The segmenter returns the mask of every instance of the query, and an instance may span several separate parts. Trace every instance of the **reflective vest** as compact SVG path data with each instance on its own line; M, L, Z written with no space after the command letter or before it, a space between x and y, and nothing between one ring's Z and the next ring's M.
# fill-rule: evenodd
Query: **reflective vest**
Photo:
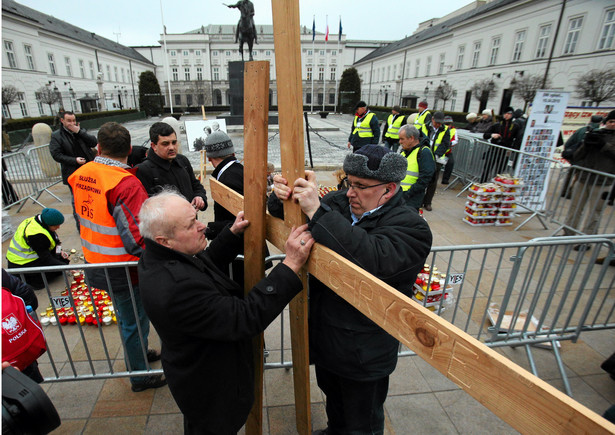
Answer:
M412 185L415 184L419 177L419 173L418 154L426 146L416 146L407 157L408 164L405 178L400 182L403 192L409 190Z
M80 233L85 260L89 263L96 263L138 261L139 258L128 253L125 249L114 219L108 210L107 193L118 185L124 178L134 176L122 168L103 164L96 162L89 162L76 170L68 179L73 190L75 205L75 210L79 217L80 227Z
M358 136L363 138L368 137L374 137L372 130L370 126L370 122L374 115L371 111L362 120L358 126L357 123L359 116L355 116L353 125L354 125L353 135L358 133Z
M47 229L44 228L33 216L24 220L18 227L10 243L6 256L7 260L15 264L24 265L38 259L38 255L28 244L27 238L33 235L40 234L44 234L50 240L50 246L49 250L51 251L55 248L56 244L54 239Z
M437 150L439 145L441 144L444 137L448 130L449 130L447 126L443 126L445 127L443 131L438 134L434 142L433 147L433 151L434 155L436 151ZM448 153L448 148L447 151Z
M414 122L415 127L420 131L422 131L425 136L428 136L428 130L426 124L425 126L425 121L426 117L431 113L427 110L426 110L421 114L417 115Z
M399 139L399 130L402 124L404 117L403 115L398 115L394 122L393 120L394 114L390 114L387 120L388 128L387 126L387 131L384 136L397 140Z
M450 132L450 137L451 147L445 154L445 155L449 155L452 151L452 149L456 144L458 140L457 139L456 132L456 128L455 127L451 127L449 128Z

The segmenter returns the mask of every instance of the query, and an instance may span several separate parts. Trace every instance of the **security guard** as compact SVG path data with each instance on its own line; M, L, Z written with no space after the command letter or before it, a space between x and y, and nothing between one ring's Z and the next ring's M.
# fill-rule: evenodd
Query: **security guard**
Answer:
M449 184L450 180L454 167L454 155L453 151L458 142L457 130L453 124L453 120L451 116L447 115L444 120L444 124L449 128L450 140L450 149L444 154L448 159L445 165L444 172L442 178L442 184Z
M402 149L401 153L408 161L406 176L401 182L401 186L404 192L404 198L407 204L418 210L422 205L427 186L431 181L435 168L435 162L430 148L428 139L419 132L414 126L408 125L404 125L400 128L399 135L399 143Z
M18 227L11 241L6 254L8 268L39 267L69 264L68 255L61 250L60 240L56 232L65 220L63 214L56 209L46 208L38 215L25 219ZM36 289L44 288L44 281L41 273L24 274L26 282ZM46 275L48 280L61 275L63 272L47 272Z
M349 149L352 147L354 153L363 146L367 144L373 144L377 143L380 136L380 131L379 122L376 116L367 108L367 104L363 101L359 101L355 108L356 111L347 145Z
M431 122L432 117L431 112L428 111L428 105L427 101L421 101L418 105L420 111L416 117L414 123L415 127L426 136L428 136L428 128Z
M441 171L443 164L438 162L450 148L450 132L448 128L444 123L445 117L443 112L435 112L432 119L431 123L428 128L428 136L433 154L436 161L436 168L431 181L426 192L423 205L425 210L432 211L432 200L434 196L440 171Z
M406 124L407 120L407 116L401 114L401 107L397 105L392 108L392 112L389 116L384 126L383 131L382 141L386 147L390 149L394 152L397 152L399 145L399 130L402 125Z

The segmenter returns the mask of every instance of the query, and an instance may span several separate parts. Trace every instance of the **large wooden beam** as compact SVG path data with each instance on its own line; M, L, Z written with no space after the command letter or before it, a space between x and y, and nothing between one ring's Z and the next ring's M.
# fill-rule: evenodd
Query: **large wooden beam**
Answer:
M246 295L265 275L265 239L266 235L265 220L265 201L267 185L266 178L267 158L269 75L270 62L266 61L246 62L244 69L244 192L251 192L244 201L246 219L250 220L250 225L244 234L244 260L245 277L244 282ZM263 420L262 412L263 406L263 347L264 343L263 334L259 334L253 341L253 347L255 379L255 399L253 407L246 423L246 435L256 435L262 433Z
M615 433L615 426L600 416L446 321L326 247L315 243L308 261L308 271L326 285L459 386L503 420L522 433L575 433L602 434ZM240 211L241 197L218 183L211 182L212 197L233 212ZM282 220L267 215L267 239L282 250L289 230ZM233 197L231 201L223 202L225 197Z
M282 174L287 180L294 180L305 176L304 165L304 145L301 61L299 6L299 0L272 0L275 51L276 55L276 66ZM299 434L306 435L311 433L310 395L307 314L307 274L301 273L304 290L292 300L289 305L296 417L296 426ZM297 203L285 208L285 221L292 226L299 226L305 222L305 217Z

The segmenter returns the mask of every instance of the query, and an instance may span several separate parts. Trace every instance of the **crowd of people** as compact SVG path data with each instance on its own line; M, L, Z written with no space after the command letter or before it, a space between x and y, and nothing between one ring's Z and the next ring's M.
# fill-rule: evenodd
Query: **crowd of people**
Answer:
M177 134L171 125L159 121L150 126L150 149L135 154L128 129L115 122L105 123L94 138L80 127L73 112L62 113L60 129L53 134L50 148L53 158L61 164L63 180L72 193L74 214L86 264L138 262L138 267L86 269L89 284L111 292L125 348L125 365L132 371L146 370L150 362L161 360L165 375L131 376L132 391L139 392L168 385L184 417L185 433L235 433L244 425L254 400L253 384L254 374L251 338L264 330L302 288L298 274L307 260L314 242L324 245L410 297L416 277L430 252L433 235L418 209L430 211L440 172L446 185L452 173L457 134L453 119L440 111L430 112L426 102L419 102L419 113L407 117L396 105L382 126L363 100L357 103L347 146L353 150L344 158L342 188L320 198L315 174L307 170L306 177L288 181L279 175L272 177L268 206L271 214L282 219L285 202L297 201L309 222L291 231L285 246L286 258L244 297L242 265L234 261L243 250L243 233L250 224L241 211L236 217L214 201L214 220L206 224L199 221L198 213L207 208L207 194L187 158L179 153ZM315 365L317 383L326 396L327 427L319 433L382 433L389 376L395 369L399 342L312 275L309 279L309 318L310 359ZM57 231L65 218L58 210L47 208L20 223L7 251L8 268L69 264L68 255L62 250ZM593 123L564 145L572 163L615 174L615 110L603 120L592 119ZM467 114L465 129L506 148L519 150L525 128L523 114L508 107L498 123L490 110ZM221 130L210 133L202 144L214 169L212 177L243 195L243 166L235 156L233 141ZM582 202L582 187L597 180L581 177L562 193ZM26 283L41 289L52 274L25 274ZM148 348L150 321L160 337L162 352ZM501 170L503 154L487 157ZM600 197L613 202L613 188ZM570 227L577 227L578 216L570 216Z

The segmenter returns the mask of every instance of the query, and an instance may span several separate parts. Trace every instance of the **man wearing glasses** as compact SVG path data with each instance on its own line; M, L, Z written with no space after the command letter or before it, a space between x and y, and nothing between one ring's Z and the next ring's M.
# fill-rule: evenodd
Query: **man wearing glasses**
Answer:
M274 194L269 197L269 210L276 217L283 210L279 200L297 200L309 220L308 228L316 241L338 253L406 295L410 296L413 284L430 251L432 236L428 226L415 209L406 205L400 183L406 175L407 159L379 145L366 145L345 158L343 168L347 175L347 189L331 192L320 200L314 172L306 171L307 179L299 178L290 186L282 176L274 177ZM384 433L384 403L388 390L389 376L395 368L397 360L398 341L311 275L309 285L310 316L309 327L311 361L315 364L318 386L325 392L328 429L316 433Z

